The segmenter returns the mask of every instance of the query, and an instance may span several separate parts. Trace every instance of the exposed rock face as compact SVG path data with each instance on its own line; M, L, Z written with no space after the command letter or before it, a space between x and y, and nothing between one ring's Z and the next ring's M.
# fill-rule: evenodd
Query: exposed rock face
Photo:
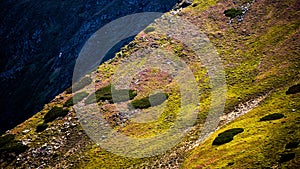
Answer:
M0 26L0 95L0 113L1 117L0 124L0 134L31 116L40 109L44 103L48 102L55 96L71 85L71 81L74 64L79 53L86 40L96 31L104 25L120 17L139 12L163 12L168 11L177 4L177 0L116 0L112 1L106 0L94 0L86 1L82 0L72 1L57 0L53 1L34 1L9 0L0 2L1 9L0 14L1 21Z

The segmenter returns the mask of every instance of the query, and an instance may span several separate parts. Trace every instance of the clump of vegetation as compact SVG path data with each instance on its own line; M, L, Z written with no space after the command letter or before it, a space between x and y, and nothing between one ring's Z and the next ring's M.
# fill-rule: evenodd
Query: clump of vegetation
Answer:
M225 16L232 18L230 19L237 17L238 15L242 15L242 10L240 9L230 8L232 9L228 9L224 11Z
M111 103L116 102L114 103L128 101L128 92L129 94L129 99L131 100L137 95L136 91L132 90L125 89L117 90L113 87L110 85L107 86L99 89L94 93L92 94L86 99L85 103L88 104L107 100ZM113 97L112 94L112 89L115 94Z
M116 102L121 102L128 101L128 92L129 94L129 99L132 100L137 94L137 92L133 90L121 89L123 90L115 90L114 88L114 93L116 93L113 97L113 99L109 100L112 104L112 102L118 103Z
M70 93L74 92L78 91L91 83L92 83L92 79L90 77L86 76L84 77L79 81L76 83L71 87L66 90L67 95L68 94L72 94Z
M39 124L36 128L36 132L41 132L45 130L48 126L48 124L46 123L43 123Z
M74 105L75 104L76 104L89 95L88 94L88 93L84 91L84 92L77 93L72 97L65 102L63 106L65 107L69 107Z
M166 99L167 101L168 95L165 93L159 93L155 94L150 96L151 97L146 97L141 99L135 100L131 102L131 105L135 108L143 109L148 108L152 106L156 106L162 104Z
M286 143L285 149L289 149L296 148L299 146L299 142L295 141L291 142L290 141L287 145Z
M7 135L0 137L0 147L1 147L10 142L13 140L14 140L15 136L11 134L7 134Z
M281 154L279 162L282 163L289 161L295 158L295 153L288 153L286 154Z
M12 153L19 154L27 150L28 148L29 147L24 145L18 141L14 140L15 136L11 134L9 134L1 137L0 138L0 153Z
M273 113L275 114L270 114L261 118L260 121L267 121L280 119L284 117L284 115L279 113Z
M2 147L0 147L0 153L12 153L19 154L26 151L28 148L28 146L24 145L23 144L19 142L14 140L15 141L10 142L10 143L5 145Z
M245 130L242 128L232 128L234 129L230 129L223 132L219 134L218 135L213 142L212 145L221 145L229 142L232 141L234 136L238 134L243 132Z
M286 92L287 95L291 94L295 94L300 92L300 84L296 84L298 85L291 86Z
M143 31L147 34L151 32L155 31L155 28L151 26L148 27Z
M64 109L61 107L53 107L44 117L44 121L45 123L52 122L54 120L59 117L63 117L67 115L69 111L65 109Z

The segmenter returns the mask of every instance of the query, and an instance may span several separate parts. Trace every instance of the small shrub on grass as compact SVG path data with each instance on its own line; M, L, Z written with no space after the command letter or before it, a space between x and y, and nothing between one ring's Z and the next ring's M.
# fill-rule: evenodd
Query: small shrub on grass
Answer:
M295 158L295 153L288 153L286 154L282 154L281 153L279 162L282 163L289 161Z
M143 31L147 34L151 32L155 31L155 28L151 26L148 27Z
M89 104L93 103L107 100L111 103L116 102L121 102L128 101L128 92L129 94L129 99L131 100L137 95L136 91L132 90L125 89L117 90L115 89L110 85L107 86L99 89L94 93L92 94L86 99L85 103L88 104ZM112 90L113 90L115 94L113 98L111 89Z
M275 114L270 114L261 118L260 121L267 121L280 119L284 117L284 115L279 113L273 113Z
M59 117L63 117L67 115L68 114L68 110L66 110L61 107L53 107L44 117L44 122L47 123L52 121Z
M243 132L245 130L242 128L232 128L234 129L230 129L223 132L219 134L218 135L213 142L212 145L221 145L229 142L232 141L234 136L238 134Z
M48 126L48 124L46 123L43 123L39 124L36 128L36 132L41 132L45 130Z
M148 108L152 106L156 106L162 104L168 97L169 96L165 93L158 93L156 94L149 96L151 97L146 97L141 99L135 100L131 102L131 105L135 108L143 109Z
M234 18L239 15L242 15L242 10L240 9L230 8L232 9L228 9L224 11L225 16L232 18L230 19Z
M0 148L0 153L12 153L19 154L26 151L28 148L28 146L24 145L23 144L19 142L14 140L14 141L11 142L1 147Z
M90 77L86 76L84 77L80 80L81 81L76 82L73 86L67 89L66 92L68 94L72 94L70 93L75 92L79 90L92 83L92 79Z
M299 146L299 142L295 141L293 142L288 142L290 143L286 144L285 149L289 149L296 148Z
M287 95L291 94L295 94L300 92L300 84L296 84L298 85L291 86L286 92Z
M14 140L15 136L11 134L6 134L8 135L2 136L0 138L0 147L1 147L10 142L13 140Z
M115 90L114 88L114 93L115 93L112 99L108 101L110 101L112 104L113 102L116 103L121 102L128 101L128 93L129 95L129 100L132 100L136 95L137 97L137 92L133 90L123 89L119 90Z
M74 96L69 99L64 103L63 107L69 107L74 105L75 104L76 104L89 95L88 94L87 92L79 92L81 93L76 93Z
M15 136L11 134L9 134L1 137L0 138L0 153L13 153L18 154L23 152L27 150L29 148L18 141L14 140Z

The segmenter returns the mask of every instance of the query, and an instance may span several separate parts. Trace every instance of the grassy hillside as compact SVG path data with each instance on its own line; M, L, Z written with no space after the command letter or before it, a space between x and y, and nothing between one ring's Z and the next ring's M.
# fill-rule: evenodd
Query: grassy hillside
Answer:
M210 0L206 1L195 0L193 4L183 9L172 13L191 22L207 35L221 58L225 69L227 88L224 116L230 123L220 122L219 129L202 142L198 140L206 117L210 107L211 95L208 72L201 62L195 57L195 53L185 45L164 35L159 35L155 24L151 25L138 35L133 42L121 49L115 58L99 66L97 70L86 77L97 77L92 82L81 89L77 87L76 94L67 91L59 95L50 103L45 105L43 110L7 133L15 135L15 138L0 142L4 148L11 147L11 151L0 149L1 155L1 167L13 168L17 167L66 168L295 168L300 165L300 149L298 145L300 141L300 102L299 93L290 94L286 93L289 88L300 83L300 77L299 14L300 4L295 0L277 1L273 0L251 1L253 0L219 1ZM80 124L90 124L88 120L83 119L79 122L73 107L87 104L87 93L92 94L95 86L97 91L95 95L100 98L111 98L111 93L105 90L112 82L112 77L118 66L133 58L131 54L141 49L148 49L162 47L185 61L195 76L200 94L197 121L184 138L174 147L163 154L145 158L132 158L120 156L107 151L93 142L87 135ZM162 133L172 126L179 115L180 97L179 86L170 75L163 71L151 67L134 76L134 80L130 85L131 92L137 92L131 99L120 104L125 106L132 101L141 108L134 120L128 120L116 109L116 105L108 101L97 100L101 112L86 111L87 119L94 118L99 114L117 131L134 138L144 138ZM149 96L153 91L158 89L166 94L168 101L153 107L148 108ZM231 121L229 115L240 109L247 113ZM23 152L14 152L15 145L19 145L18 140L27 146ZM263 95L263 100L253 107L246 104L257 101ZM227 17L223 12L229 9L235 9L231 15ZM140 119L156 119L145 123L139 123ZM219 145L212 144L219 134ZM238 133L231 132L236 128L241 128ZM152 147L146 147L145 151L152 151ZM69 103L73 96L76 102ZM160 112L152 117L152 112ZM51 120L44 120L49 117L51 112ZM121 148L128 149L127 144ZM39 130L35 130L39 124Z

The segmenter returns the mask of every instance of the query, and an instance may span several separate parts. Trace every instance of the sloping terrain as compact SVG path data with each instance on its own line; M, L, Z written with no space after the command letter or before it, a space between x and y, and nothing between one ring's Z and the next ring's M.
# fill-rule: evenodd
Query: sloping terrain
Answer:
M132 0L116 0L112 1L104 0L94 0L88 1L82 0L72 1L56 0L50 1L20 0L9 0L0 2L0 16L1 20L0 25L0 40L1 44L0 49L0 105L1 107L0 114L3 118L0 119L0 133L3 134L6 130L14 127L42 109L43 105L49 102L58 94L62 92L71 85L72 79L72 75L76 59L83 45L90 36L101 27L118 18L127 15L142 12L166 12L173 8L176 4L178 0L146 0L142 1ZM133 38L129 38L121 42L107 54L107 58L113 57L113 52L117 51L122 46L128 43Z
M254 1L250 0L220 1L209 0L205 1L195 0L193 4L183 9L172 11L167 15L173 15L189 21L195 25L207 35L221 58L225 69L227 89L225 110L219 125L219 129L205 139L199 140L205 119L210 108L211 96L209 78L206 67L195 57L195 53L185 45L164 35L158 34L158 26L153 24L136 36L134 40L116 54L115 58L99 66L96 71L84 77L94 79L85 84L72 86L78 89L72 93L70 89L60 94L41 111L28 120L9 131L0 139L1 167L14 168L18 167L23 168L144 168L297 168L300 164L300 113L299 81L300 63L299 29L300 23L300 3L296 0L288 0L284 1L270 0ZM191 70L197 82L200 95L196 123L187 131L187 135L174 147L163 154L146 158L131 158L117 155L103 149L89 138L82 126L89 126L90 120L100 114L115 130L131 137L144 138L164 132L174 124L180 107L180 95L176 81L166 72L154 68L144 70L138 74L134 75L134 81L129 84L132 96L129 101L122 102L122 98L118 98L124 107L129 103L136 103L138 110L129 115L137 115L138 120L149 119L152 111L161 113L146 123L139 123L133 120L129 120L127 114L123 114L116 109L116 104L111 102L111 94L107 87L112 83L112 77L119 66L134 58L131 54L141 49L149 50L161 47L184 60ZM158 89L167 95L167 101L154 107L148 107L149 94ZM74 109L90 104L100 106L100 112L86 111L86 119L77 117ZM223 12L229 9L237 9L237 17L234 13L228 17ZM95 94L98 103L93 103L89 100L95 89L98 90ZM74 97L72 105L69 100ZM128 149L125 143L122 148ZM151 146L146 148L151 152Z

